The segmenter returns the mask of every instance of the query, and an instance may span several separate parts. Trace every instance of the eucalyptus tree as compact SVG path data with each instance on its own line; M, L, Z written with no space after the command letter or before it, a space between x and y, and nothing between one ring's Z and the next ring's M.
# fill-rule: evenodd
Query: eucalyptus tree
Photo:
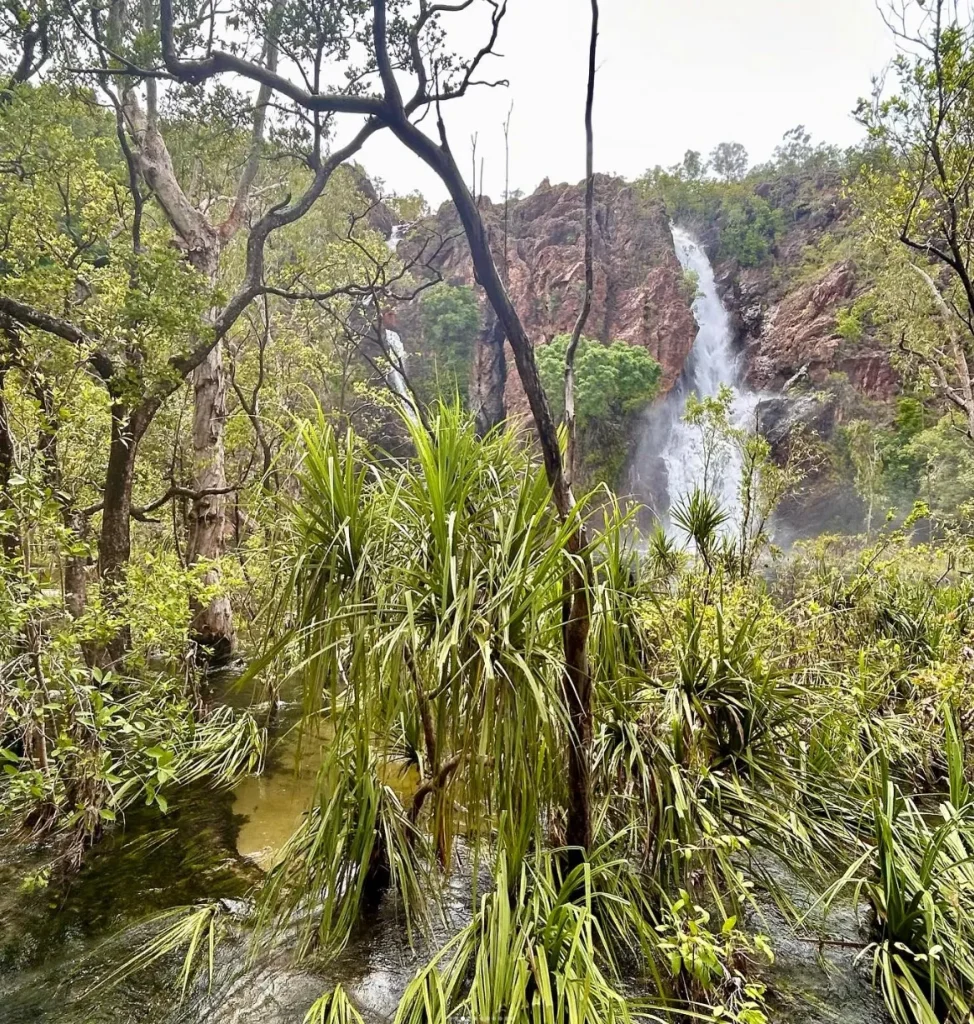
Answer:
M747 151L741 143L735 142L722 142L711 153L709 166L717 176L725 181L732 182L742 180L747 173L749 163Z
M98 114L92 94L83 90L62 96L53 86L19 86L5 105L3 211L7 240L0 306L7 337L54 350L105 388L110 422L110 442L99 500L85 509L90 516L100 512L99 565L109 598L120 589L131 551L132 491L138 448L160 408L204 363L210 367L193 380L202 401L197 449L206 475L190 495L198 508L195 548L201 557L217 551L223 535L222 506L210 504L228 491L222 480L222 367L213 354L255 297L269 287L264 275L267 240L307 214L335 172L378 127L368 122L346 144L327 152L329 120L320 117L296 143L303 163L296 190L272 186L262 198L260 216L248 208L265 121L259 96L237 101L253 112L252 144L226 216L218 220L219 206L205 216L179 183L163 135L153 74L140 74L128 57L112 53L110 66L91 71L103 94L113 97L114 121ZM204 639L226 645L232 635L227 607L201 609L198 630ZM249 225L246 244L227 281L212 272L229 238ZM121 30L102 26L96 11L89 29L77 18L75 26L85 43L109 49L103 39ZM126 638L123 624L107 647L112 661L124 653ZM142 82L145 104L137 103L134 82ZM345 280L331 290L336 293L348 288Z
M506 0L462 0L454 4L432 4L425 0L359 0L329 7L330 18L348 17L347 38L358 44L357 52L346 51L341 76L355 88L335 89L334 80L320 74L315 62L316 40L323 14L319 4L294 0L279 7L252 0L238 0L224 12L213 9L190 24L170 0L160 0L161 51L166 73L186 84L242 79L271 88L277 103L289 107L299 124L328 114L364 118L366 126L386 128L441 179L455 206L471 250L475 274L507 336L535 425L557 516L565 523L573 517L575 499L555 424L537 367L532 342L510 298L494 260L480 210L452 151L442 113L442 104L465 96L473 88L487 83L478 77L486 61L493 55L507 7ZM572 565L564 622L565 696L574 727L568 762L573 785L568 808L568 843L576 848L589 846L591 841L590 782L588 764L591 729L591 674L587 646L591 626L587 585L577 566L584 561L587 538L584 526L577 526L567 553ZM470 59L458 60L445 50L445 18L476 7L489 15L485 42ZM245 37L227 47L218 45L230 24L248 26ZM266 56L274 45L287 59L272 67ZM428 135L425 125L431 124L437 136Z
M0 92L0 101L8 95L10 90L17 84L28 81L38 73L50 59L53 41L52 36L56 22L53 16L53 5L43 0L39 3L7 0L0 6L0 79L4 83Z

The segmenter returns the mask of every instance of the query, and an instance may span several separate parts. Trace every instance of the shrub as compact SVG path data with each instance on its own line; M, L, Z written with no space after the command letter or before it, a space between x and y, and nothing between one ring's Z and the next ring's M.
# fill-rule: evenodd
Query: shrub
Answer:
M591 480L613 481L625 461L629 443L631 420L656 394L661 374L661 366L645 349L620 342L605 345L582 338L576 355L575 372L576 379L575 392L577 426L583 473ZM542 379L554 413L558 416L564 415L564 368L569 336L563 334L538 350L537 357Z

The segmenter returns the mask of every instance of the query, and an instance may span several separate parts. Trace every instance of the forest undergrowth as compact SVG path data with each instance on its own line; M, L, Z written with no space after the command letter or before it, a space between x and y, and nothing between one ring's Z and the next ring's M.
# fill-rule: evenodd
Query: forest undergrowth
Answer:
M444 1022L451 1019L571 1022L690 1017L756 1024L772 1018L765 969L776 953L761 924L770 905L809 943L828 941L828 907L850 899L862 917L864 940L855 954L898 1022L967 1021L974 997L974 938L971 931L974 816L967 737L974 719L974 590L969 539L930 529L923 506L866 541L824 537L776 554L760 532L746 542L760 553L742 559L740 536L706 494L697 494L674 517L691 540L657 530L646 542L606 492L590 495L575 514L590 517L591 654L596 696L590 755L595 839L581 858L564 847L566 724L561 659L564 568L575 523L551 518L545 478L513 431L478 437L463 413L443 408L427 428L411 424L413 455L382 459L354 434L337 435L322 418L305 426L301 496L293 501L289 587L269 620L283 623L251 670L279 686L286 678L301 683L303 731L331 733L313 805L254 895L248 923L255 952L278 946L300 960L324 963L341 952L375 900L393 900L417 949L442 934L444 879L460 869L475 878L469 918L415 975L399 1002L397 1022ZM209 963L219 937L241 927L218 903L189 907L125 968L144 968L180 949L186 984ZM340 985L311 1007L308 1021L357 1021L360 1012ZM402 769L418 780L412 792L388 785L390 771ZM812 895L798 907L785 880L798 877ZM224 734L221 773L241 769Z

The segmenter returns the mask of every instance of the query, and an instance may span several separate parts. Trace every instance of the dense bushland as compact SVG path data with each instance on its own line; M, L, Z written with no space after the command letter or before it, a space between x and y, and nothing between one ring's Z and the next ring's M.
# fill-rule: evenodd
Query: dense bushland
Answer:
M228 936L299 959L333 960L380 902L398 908L405 937L431 954L400 999L396 1021L498 1020L580 1022L685 1016L757 1024L781 1014L761 912L774 904L803 942L829 941L790 895L798 881L818 910L845 899L866 910L861 954L898 1024L968 1021L974 1009L971 754L974 673L972 314L970 209L972 33L937 0L924 14L920 43L895 65L897 95L860 106L867 143L845 154L791 131L768 165L752 169L735 143L645 176L638 189L701 231L726 270L768 273L775 287L815 278L839 259L854 261L861 285L834 325L842 344L885 343L902 375L902 395L881 409L859 398L814 458L830 460L868 507L863 537L818 537L785 553L774 548L775 513L808 469L800 443L786 456L732 420L728 395L686 404L708 454L706 479L646 536L611 487L625 461L635 417L656 394L661 368L643 349L561 337L533 353L448 144L420 131L423 116L464 95L489 47L465 62L444 51L443 6L373 3L332 4L323 22L301 3L192 12L148 4L66 11L16 4L4 7L0 142L0 822L4 841L45 844L53 865L26 884L66 895L89 850L139 802L166 816L193 785L227 786L261 767L282 694L300 694L300 736L328 737L312 804L245 904L171 908L148 943L106 980L183 955L185 991ZM483 293L436 280L439 239L418 229L401 255L385 242L393 225L419 218L422 197L380 197L351 161L370 134L388 128L440 175L459 209ZM507 338L537 434L463 410L470 373ZM340 985L316 1001L308 1021L359 1021L359 1011ZM458 871L471 878L469 915L445 929L446 882ZM731 457L744 468L735 509L720 507L712 478ZM412 311L423 349L406 356L394 346L398 311ZM242 650L243 697L208 669ZM337 116L365 116L352 143L329 150ZM783 256L788 236L824 223L801 259ZM225 16L240 34L232 54L214 49ZM395 75L415 77L415 99L405 98ZM341 90L317 91L338 67Z

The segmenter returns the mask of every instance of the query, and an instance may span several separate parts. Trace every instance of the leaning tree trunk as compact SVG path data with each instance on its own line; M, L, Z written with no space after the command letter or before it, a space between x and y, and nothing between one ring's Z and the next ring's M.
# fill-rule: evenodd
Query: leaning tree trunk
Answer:
M150 78L146 90L146 112L141 109L130 89L124 96L125 109L135 137L139 155L139 168L183 244L188 262L214 289L218 281L220 256L224 245L242 224L246 201L256 170L268 96L264 96L255 113L254 146L246 165L230 218L217 230L186 196L176 176L170 154L159 128L155 84ZM190 522L189 559L192 564L204 562L202 584L219 592L221 579L220 564L227 534L224 429L226 417L226 382L224 374L222 342L218 341L193 371L194 407L192 435L195 497ZM229 597L219 594L211 600L194 600L192 607L191 637L216 661L226 660L233 651L234 635ZM204 319L203 331L211 330L221 310L214 307ZM145 28L154 27L152 17L146 19Z
M483 436L504 422L506 416L505 399L506 372L505 337L503 326L488 303L486 310L486 323L476 339L473 373L471 384L471 406L475 413L476 430L479 436Z
M120 613L126 571L131 553L131 538L130 521L135 464L139 437L133 429L127 411L116 403L112 408L111 441L103 498L102 522L99 543L99 570L106 607L112 613ZM118 664L128 649L130 641L130 628L127 622L120 620L105 648L108 664Z
M198 496L194 501L191 518L190 562L207 561L203 579L205 586L219 586L221 578L219 559L223 556L227 530L226 507L226 479L224 437L227 389L223 360L223 345L218 342L193 373L194 399L194 415L193 420L194 486ZM231 606L228 596L220 594L207 602L194 604L191 630L194 640L209 652L214 661L224 661L233 653L234 633Z

